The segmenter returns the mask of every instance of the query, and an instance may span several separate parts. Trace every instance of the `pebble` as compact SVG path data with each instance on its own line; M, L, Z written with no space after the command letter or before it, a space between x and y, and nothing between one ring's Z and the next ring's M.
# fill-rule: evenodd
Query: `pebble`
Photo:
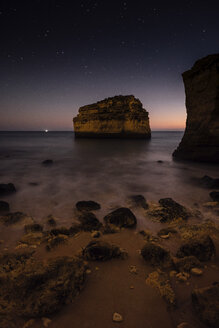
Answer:
M189 324L187 322L183 322L179 324L178 323L177 328L189 328Z
M129 268L129 272L131 273L138 274L138 271L136 266L135 265L131 265Z
M86 272L86 274L91 274L91 270L89 269L87 269Z
M113 321L116 322L122 322L123 320L123 319L122 315L116 312L113 314Z
M101 234L100 231L94 231L91 233L91 237L94 238L99 238Z
M169 274L171 278L175 276L176 276L177 272L174 270L172 270L172 272L171 270Z
M204 272L200 269L198 268L192 268L191 271L192 274L196 276L201 276L203 273Z
M50 324L52 320L48 318L44 317L42 319L43 323L43 327L47 328Z
M161 235L160 238L165 239L169 239L170 236L169 233L165 235Z
M181 282L186 282L190 276L189 274L184 272L179 272L181 273L176 274L177 279Z

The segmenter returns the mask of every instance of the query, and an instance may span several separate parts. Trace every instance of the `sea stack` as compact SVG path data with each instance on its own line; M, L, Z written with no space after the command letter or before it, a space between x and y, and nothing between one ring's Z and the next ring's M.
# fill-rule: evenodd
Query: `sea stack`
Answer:
M93 104L87 105L79 108L79 113L73 120L74 129L75 133L75 137L116 138L150 138L151 132L149 122L148 112L144 109L140 100L131 95L123 96L121 95L108 98Z
M186 100L187 116L186 127L184 135L181 142L176 150L174 151L173 156L178 159L192 160L196 161L205 162L219 163L219 54L214 54L203 58L197 61L191 69L182 74L185 87Z

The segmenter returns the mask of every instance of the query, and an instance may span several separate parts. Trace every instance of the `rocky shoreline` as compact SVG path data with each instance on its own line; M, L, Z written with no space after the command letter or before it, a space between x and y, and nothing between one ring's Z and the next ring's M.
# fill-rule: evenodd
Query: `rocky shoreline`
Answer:
M21 212L2 214L0 218L0 224L8 233L16 231L14 243L9 247L5 247L5 238L1 234L0 257L0 326L4 328L23 327L58 327L65 321L65 327L71 327L70 322L75 321L74 327L81 327L86 323L86 310L92 318L91 327L104 325L113 328L113 322L117 322L121 327L133 327L133 321L146 324L149 319L151 326L176 327L217 327L219 322L218 310L219 300L219 285L217 281L219 270L218 250L219 246L219 227L213 220L206 220L198 209L189 209L169 198L161 198L158 203L149 202L141 195L133 195L130 199L130 208L121 207L110 212L100 221L95 214L103 205L93 201L81 201L75 204L76 216L69 227L60 226L59 220L51 215L39 223ZM156 227L155 231L138 229L138 217L134 214L137 207L144 212L146 222L152 221ZM97 302L97 306L104 306L106 316L98 317L98 313L90 313L92 306L91 301ZM105 304L101 305L100 297L108 288L109 283L112 289L114 285L118 287L105 296ZM133 315L129 318L131 299L136 299L136 305L141 311L134 310ZM154 318L157 308L150 305L154 301L159 303L161 314L160 318ZM78 317L77 310L84 304L85 317ZM211 211L218 211L219 202L211 203ZM146 306L150 306L153 317L141 308ZM118 301L112 306L110 298L113 294ZM63 309L70 307L71 311L63 315ZM142 297L145 301L141 305ZM161 322L165 319L166 323Z

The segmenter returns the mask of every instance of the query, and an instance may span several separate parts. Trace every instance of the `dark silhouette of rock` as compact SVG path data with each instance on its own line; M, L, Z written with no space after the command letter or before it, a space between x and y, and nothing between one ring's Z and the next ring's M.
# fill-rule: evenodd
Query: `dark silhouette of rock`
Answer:
M98 230L102 227L102 223L100 223L100 222L93 213L89 212L82 212L82 213L78 218L78 219L80 222L81 230L88 231Z
M7 184L0 184L0 196L3 196L11 194L15 192L16 192L15 186L11 183Z
M53 160L49 159L45 160L42 162L43 165L48 166L52 165L54 163Z
M171 198L164 198L159 200L159 204L162 206L160 208L154 209L149 210L148 214L155 217L159 218L161 223L169 222L180 218L184 220L188 219L190 214L185 207L180 204L176 202Z
M83 256L86 260L95 261L104 261L109 260L113 258L116 258L121 256L121 251L119 247L112 245L106 242L100 241L91 241L83 250L82 254Z
M195 309L197 313L200 318L206 325L210 327L215 328L219 327L219 283L216 283L211 286L206 287L197 289L194 289L191 296L192 296L192 302Z
M7 214L5 213L9 212L10 208L9 203L8 203L4 201L0 201L0 214Z
M218 202L219 202L219 192L217 191L211 191L213 192L209 192L211 193L209 194L213 201Z
M140 100L131 95L127 96L117 96L105 99L96 103L79 108L79 113L73 120L74 125L75 137L101 137L136 138L150 138L151 134L149 122L148 112L144 109Z
M172 261L170 255L170 253L165 249L159 245L156 244L151 242L147 242L143 247L141 250L141 254L145 261L154 266L170 267L172 265Z
M201 186L212 189L215 188L219 188L219 178L213 178L209 176L206 175L204 176L200 179L197 180L199 181Z
M206 236L194 237L193 239L189 240L181 246L177 252L176 256L180 258L187 256L191 256L191 255L196 257L201 261L207 261L211 259L213 255L215 255L216 249L215 251L215 246L210 236Z
M142 195L132 195L134 196L130 196L130 199L133 205L139 207L141 207L145 209L148 209L148 205L144 196Z
M96 203L98 202L92 201L80 201L76 203L76 208L80 211L90 211L97 210L101 208L100 204Z
M136 225L137 221L135 216L130 209L126 208L120 208L110 213L104 217L104 222L105 220L106 224L111 224L120 227L120 228L125 227L127 228L132 227Z
M214 54L203 58L197 61L192 68L182 74L185 87L186 98L187 118L185 133L180 144L173 154L174 158L181 159L198 161L219 163L219 76L218 72L219 68L219 54Z

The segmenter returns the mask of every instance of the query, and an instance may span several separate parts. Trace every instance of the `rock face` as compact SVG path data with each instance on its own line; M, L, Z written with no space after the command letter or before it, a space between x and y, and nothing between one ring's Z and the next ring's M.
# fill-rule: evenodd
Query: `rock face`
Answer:
M148 112L142 107L142 103L132 95L126 96L117 96L105 99L96 103L79 108L79 113L73 120L75 135L75 137L98 137L102 138L107 137L132 138L150 138L151 134L149 122Z
M181 142L173 154L174 158L189 160L208 162L219 163L219 54L210 55L197 61L192 68L182 74L185 87L187 115L186 129Z

